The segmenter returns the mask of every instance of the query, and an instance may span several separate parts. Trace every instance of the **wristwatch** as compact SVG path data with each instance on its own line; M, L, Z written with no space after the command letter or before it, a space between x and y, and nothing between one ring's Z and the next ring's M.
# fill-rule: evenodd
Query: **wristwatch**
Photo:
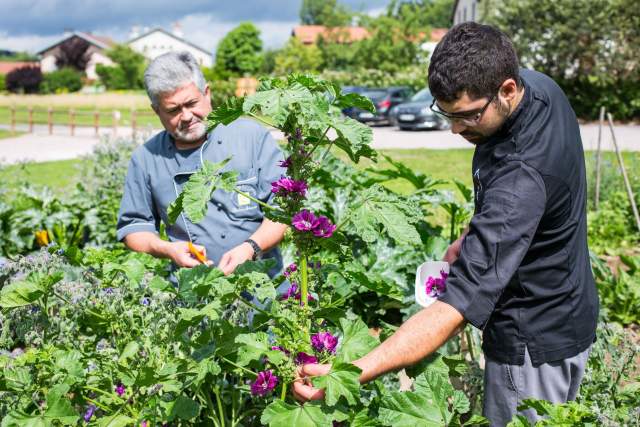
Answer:
M252 239L248 239L244 241L250 244L254 252L252 259L253 260L255 261L262 254L262 250L258 244L253 240Z

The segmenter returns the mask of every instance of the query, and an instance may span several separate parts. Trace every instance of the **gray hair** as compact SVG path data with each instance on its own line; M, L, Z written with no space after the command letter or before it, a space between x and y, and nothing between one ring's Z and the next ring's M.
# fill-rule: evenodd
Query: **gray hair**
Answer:
M144 82L147 93L153 105L157 107L160 95L173 92L179 88L190 83L194 83L201 93L205 94L206 83L199 65L193 55L186 51L179 52L171 52L160 55L150 62L144 74Z

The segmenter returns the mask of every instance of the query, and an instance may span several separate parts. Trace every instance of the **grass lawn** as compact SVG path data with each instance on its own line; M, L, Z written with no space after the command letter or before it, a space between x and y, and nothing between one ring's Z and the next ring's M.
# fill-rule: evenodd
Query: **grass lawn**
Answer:
M11 132L10 130L0 129L0 139L16 137L21 135L24 133L20 132Z
M83 160L76 159L36 163L28 163L4 166L0 168L0 180L9 188L16 186L25 181L38 186L47 186L54 190L55 193L62 194L67 190L73 187L80 179Z

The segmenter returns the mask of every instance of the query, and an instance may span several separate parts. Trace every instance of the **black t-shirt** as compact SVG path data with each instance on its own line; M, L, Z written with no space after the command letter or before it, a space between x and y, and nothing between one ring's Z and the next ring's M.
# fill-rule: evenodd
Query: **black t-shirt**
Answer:
M452 265L446 291L439 299L459 310L469 323L483 330L483 349L488 357L503 363L523 365L526 345L534 365L571 357L586 349L594 341L598 312L598 297L591 269L587 241L586 206L586 179L583 149L576 117L565 95L552 79L535 71L521 70L520 76L525 88L522 101L500 130L487 141L476 147L473 160L475 211L458 260Z

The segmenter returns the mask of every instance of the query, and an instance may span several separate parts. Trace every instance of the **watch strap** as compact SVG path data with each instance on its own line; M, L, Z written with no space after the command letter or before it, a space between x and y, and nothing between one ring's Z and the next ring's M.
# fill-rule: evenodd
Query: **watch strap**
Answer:
M254 240L250 239L246 239L245 242L250 244L254 252L252 259L253 260L255 261L261 254L262 253L262 249L260 247Z

